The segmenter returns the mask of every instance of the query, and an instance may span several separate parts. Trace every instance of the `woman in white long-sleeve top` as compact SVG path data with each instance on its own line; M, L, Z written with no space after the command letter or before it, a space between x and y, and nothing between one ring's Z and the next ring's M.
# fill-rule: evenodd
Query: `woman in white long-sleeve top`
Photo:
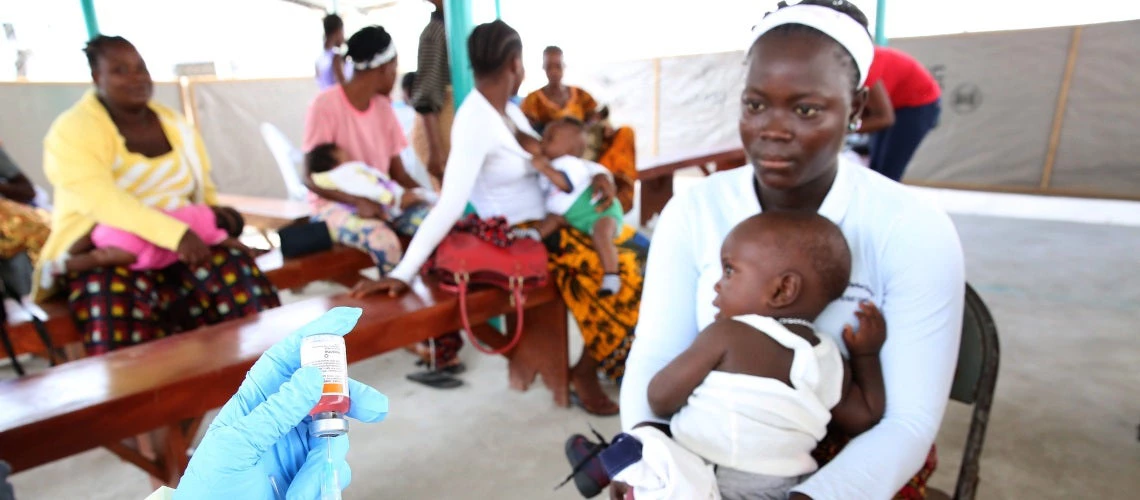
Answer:
M516 131L534 135L523 112L509 100L517 91L524 75L521 59L522 42L517 32L501 20L476 27L466 42L477 84L457 111L451 133L451 148L439 200L419 228L399 264L384 280L362 282L354 292L358 295L381 292L400 294L466 209L468 201L481 218L504 216L512 226L527 226L544 219L547 211L538 172L515 136ZM614 415L619 407L604 394L598 380L599 371L615 379L621 376L637 316L641 291L641 267L633 251L621 245L631 243L628 235L618 238L621 285L619 293L603 298L597 296L603 273L589 236L571 228L563 228L546 241L550 252L552 280L578 323L584 338L584 352L570 378L582 407L591 413ZM591 180L595 191L604 195L599 206L613 202L615 187L608 171L601 167Z
M839 340L843 327L855 322L854 311L864 299L880 305L890 334L881 353L887 403L885 416L875 427L854 439L832 432L818 450L821 469L795 489L791 498L848 499L923 498L925 480L934 467L932 444L939 429L955 369L963 309L964 285L963 257L956 230L946 214L880 174L839 157L846 134L855 128L868 94L863 84L874 53L868 33L852 18L862 14L846 0L807 1L780 16L795 18L762 34L750 47L739 129L751 166L721 173L671 200L661 215L649 256L641 314L621 393L622 423L626 430L643 425L662 425L668 421L652 412L646 398L650 378L692 343L700 331L714 320L714 284L721 277L720 245L732 227L760 211L815 211L835 222L847 238L853 257L850 284L844 296L830 305L815 323L818 331Z

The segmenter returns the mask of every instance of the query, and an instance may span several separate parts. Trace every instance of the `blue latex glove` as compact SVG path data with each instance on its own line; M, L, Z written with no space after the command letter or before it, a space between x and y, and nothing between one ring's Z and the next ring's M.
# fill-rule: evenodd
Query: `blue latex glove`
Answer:
M315 334L345 335L354 328L362 313L360 308L334 308L273 346L258 359L233 397L223 406L196 450L174 495L174 499L276 499L271 477L283 498L308 500L319 498L323 468L326 467L328 447L332 448L332 461L342 489L350 483L351 475L346 459L349 444L347 434L331 439L309 437L309 414L322 394L323 376L316 367L300 368L300 347L302 337ZM362 422L380 422L387 416L388 398L368 385L349 379L351 407L347 415Z

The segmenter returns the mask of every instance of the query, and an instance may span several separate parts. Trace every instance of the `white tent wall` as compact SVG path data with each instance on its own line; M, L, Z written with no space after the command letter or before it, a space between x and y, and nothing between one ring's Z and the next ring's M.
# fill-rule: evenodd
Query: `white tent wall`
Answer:
M1140 20L1114 23L1008 32L967 34L897 40L892 42L941 74L943 86L943 111L941 123L924 142L907 171L906 182L936 186L1077 196L1140 199L1140 141L1135 141L1135 131L1140 129L1140 110L1132 104L1140 101L1140 52Z
M1078 49L1055 162L1048 188L1116 197L1140 199L1140 140L1136 139L1140 131L1140 50L1140 21L1089 26L1082 28L1078 41Z
M910 183L974 189L1140 199L1140 143L1132 136L1140 127L1140 110L1130 104L1140 101L1140 54L1131 49L1140 45L1140 21L1084 26L1076 50L1070 50L1075 27L892 40L892 44L911 53L936 72L944 87L942 120L919 150L905 178ZM568 82L586 87L601 103L610 105L614 124L633 126L638 135L638 154L642 158L736 143L744 56L743 51L624 62L581 63L566 74ZM312 78L202 81L190 85L195 117L214 163L214 176L223 192L284 198L284 184L258 129L262 122L272 123L299 147L306 108L316 92ZM0 110L21 120L0 120L0 135L9 151L35 181L46 186L40 167L42 137L52 119L75 101L90 84L0 84ZM177 84L158 84L157 99L180 110ZM535 61L528 61L532 79L543 79ZM1067 99L1058 98L1067 89Z
M938 125L925 140L907 170L906 181L1031 189L1039 186L1047 151L1057 99L1063 77L1070 38L1070 29L1064 28L1025 31L941 36L891 41L892 45L913 55L940 76L943 89L941 118Z
M43 139L56 117L75 104L87 90L93 88L91 83L0 83L0 109L3 117L0 121L0 140L5 150L32 181L45 189L50 187L42 170L43 148ZM180 88L177 83L165 83L155 82L155 101L181 112Z
M308 106L317 93L317 87L313 78L292 79L215 81L193 82L190 88L196 121L213 163L213 178L223 193L227 193L282 198L287 196L284 181L271 153L259 132L262 122L270 123L282 131L295 147L300 148L305 114Z
M657 136L657 152L664 155L680 154L687 150L708 148L728 144L739 144L738 119L740 112L740 98L744 85L745 55L739 52L662 59L660 64L661 70L659 97L659 130Z
M641 60L626 62L601 64L576 68L572 73L568 71L567 83L586 89L601 104L609 107L611 111L611 121L618 126L630 126L636 131L637 149L639 154L652 154L656 146L656 127L654 110L657 106L658 99L656 90L660 67L657 60ZM530 70L534 76L527 80L540 79L545 83L545 77L540 73Z

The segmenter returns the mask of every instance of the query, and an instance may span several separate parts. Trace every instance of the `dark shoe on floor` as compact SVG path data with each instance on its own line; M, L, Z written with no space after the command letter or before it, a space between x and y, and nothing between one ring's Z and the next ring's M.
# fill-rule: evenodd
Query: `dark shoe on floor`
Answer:
M568 460L573 470L572 477L579 492L586 498L592 498L602 493L606 487L610 484L610 480L598 455L606 447L605 443L594 443L581 434L575 434L568 439L565 445L565 452Z
M440 368L437 371L446 373L454 376L459 375L465 372L466 368L464 363L461 362ZM423 360L417 360L415 364L418 367L427 367L429 363Z
M405 377L409 380L437 389L450 389L459 387L464 384L462 380L445 371L423 371L410 374Z

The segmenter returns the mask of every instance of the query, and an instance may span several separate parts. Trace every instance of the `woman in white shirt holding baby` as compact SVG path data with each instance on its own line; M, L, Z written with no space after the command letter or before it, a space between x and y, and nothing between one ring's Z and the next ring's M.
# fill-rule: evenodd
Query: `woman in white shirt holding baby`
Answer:
M468 95L454 117L450 153L438 203L426 217L397 267L381 281L361 283L355 291L357 295L385 292L395 295L403 292L470 203L481 218L504 216L512 226L532 226L546 217L545 201L539 173L531 163L531 156L518 144L514 130L535 135L522 111L510 101L524 78L521 40L517 32L501 20L475 27L467 42L477 88ZM637 315L641 291L641 268L632 250L619 249L620 292L605 298L597 297L604 276L588 235L572 228L564 228L546 243L551 247L552 279L582 329L585 345L583 354L570 378L582 407L591 413L613 415L619 408L603 392L598 379L599 370L612 378L621 378ZM601 194L600 207L612 203L615 190L611 177L601 172L592 179L593 190Z
M854 311L864 299L879 305L890 333L880 354L886 394L886 413L878 424L857 437L830 435L822 445L832 456L821 456L821 468L795 489L790 498L847 499L923 498L925 481L933 469L932 444L940 426L955 368L963 311L964 289L963 257L957 233L948 216L901 185L839 156L847 132L858 129L858 119L868 96L863 83L874 53L868 32L855 19L863 14L846 0L809 0L781 8L749 48L739 127L750 166L712 175L707 181L672 199L661 215L650 254L642 312L621 395L623 428L665 424L668 416L653 414L646 391L653 376L693 343L699 332L715 320L714 285L721 276L720 247L729 231L739 222L761 211L814 211L834 222L845 235L852 254L851 278L845 294L822 311L815 325L819 333L838 340L845 325L855 323Z

